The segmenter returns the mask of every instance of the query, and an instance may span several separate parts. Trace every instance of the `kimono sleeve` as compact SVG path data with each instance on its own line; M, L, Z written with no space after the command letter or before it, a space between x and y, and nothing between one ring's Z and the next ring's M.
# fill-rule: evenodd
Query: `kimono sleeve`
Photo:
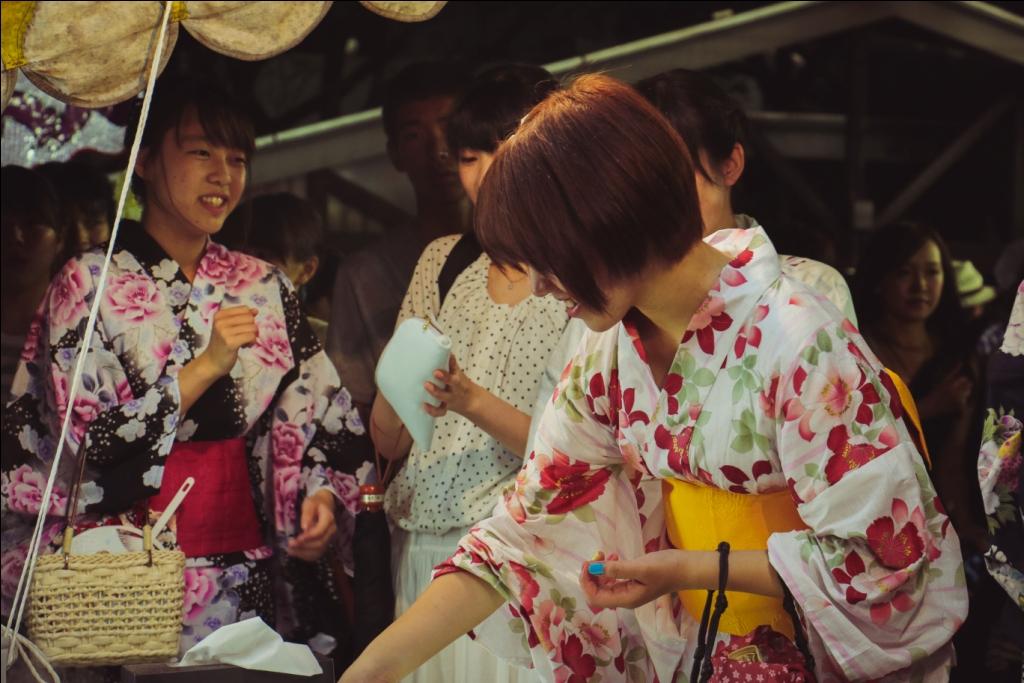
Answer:
M900 670L933 670L952 663L950 640L967 614L967 597L958 540L937 498L921 458L901 419L898 397L852 328L830 323L813 332L798 348L798 357L782 374L775 403L781 410L778 432L778 453L800 515L810 530L771 535L768 546L769 560L796 600L810 633L812 646L847 680L875 679Z
M615 387L616 371L599 355L577 355L565 373L540 421L534 450L490 518L476 525L461 541L453 557L436 571L440 574L455 570L467 571L495 588L508 602L475 630L476 639L501 657L536 668L539 676L548 680L589 679L599 672L618 680L627 666L637 670L634 680L653 680L653 670L638 620L651 622L656 605L667 606L668 597L635 610L590 610L577 580L583 563L602 550L612 557L632 558L645 553L644 522L659 509L657 496L644 495L658 489L644 488L623 460L610 423L618 418L614 399L592 402L584 387ZM661 519L653 519L653 526L663 528Z
M348 513L356 515L359 497L356 473L371 462L371 449L358 413L347 390L341 386L335 369L305 317L291 285L280 276L279 284L291 349L295 365L284 377L270 409L269 437L256 440L256 449L269 448L272 456L275 525L279 534L290 537L296 533L299 519L299 505L304 498L324 488L330 490Z
M89 470L79 498L86 511L120 513L158 491L165 459L173 444L178 421L180 397L176 375L163 374L136 396L129 385L129 371L105 332L101 314L84 355L80 386L73 402L71 424L66 446L67 463L85 456ZM4 511L34 515L52 462L66 411L78 353L96 290L90 262L88 256L70 261L54 279L28 337L14 387L15 398L5 412L3 430L3 473ZM67 493L68 481L62 481L55 490L51 513L62 514L65 505L57 500Z

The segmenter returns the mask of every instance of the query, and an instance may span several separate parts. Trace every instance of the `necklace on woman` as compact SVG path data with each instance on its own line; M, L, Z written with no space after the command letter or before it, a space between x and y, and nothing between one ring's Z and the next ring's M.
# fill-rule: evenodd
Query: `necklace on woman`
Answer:
M501 270L502 274L507 281L507 291L512 291L517 284L521 282L527 277L527 273L523 273L520 277L514 280L509 276L506 270L503 268L499 270Z

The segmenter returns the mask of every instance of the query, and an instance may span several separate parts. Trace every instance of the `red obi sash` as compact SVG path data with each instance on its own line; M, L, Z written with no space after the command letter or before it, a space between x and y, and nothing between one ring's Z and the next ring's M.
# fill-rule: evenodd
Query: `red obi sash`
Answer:
M178 545L188 558L250 550L261 547L264 542L250 483L244 437L222 441L190 442L176 442L165 463L160 493L148 500L150 509L159 512L166 508L186 478L192 476L196 483L175 513L176 534Z

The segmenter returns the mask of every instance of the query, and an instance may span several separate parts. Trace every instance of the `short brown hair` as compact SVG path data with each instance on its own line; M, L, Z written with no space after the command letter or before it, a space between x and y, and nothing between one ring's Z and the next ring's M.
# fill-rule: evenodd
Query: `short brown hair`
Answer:
M177 136L182 121L189 110L193 110L206 136L212 144L244 152L248 165L255 149L255 133L253 124L243 105L230 92L225 85L201 78L184 79L166 75L158 81L151 102L147 123L142 135L140 147L152 149L159 156L166 133L173 130ZM141 177L133 174L133 188L140 199L145 200L145 183ZM134 138L138 121L134 120L125 130L125 148L130 148Z
M475 227L480 243L495 262L502 265L526 264L543 274L556 276L576 300L595 309L603 309L607 301L595 278L595 273L615 280L637 276L652 259L667 263L680 259L701 237L703 230L692 162L682 139L663 116L631 87L605 75L584 75L564 90L553 92L526 116L517 131L500 149L480 188Z

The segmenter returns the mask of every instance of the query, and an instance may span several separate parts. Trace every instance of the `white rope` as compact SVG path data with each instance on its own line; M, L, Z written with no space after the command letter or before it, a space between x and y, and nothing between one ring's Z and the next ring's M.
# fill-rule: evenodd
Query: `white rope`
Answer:
M16 634L21 624L35 567L48 509L51 503L51 496L74 410L74 399L79 389L84 359L89 349L94 331L99 307L105 288L107 275L131 183L132 175L137 159L160 64L172 6L172 2L164 2L164 9L141 110L118 203L107 250L76 363L61 431L51 469L41 502L34 533L26 555L26 560L18 583L6 629ZM6 666L13 663L15 653L21 649L14 647L13 642Z
M34 680L38 683L60 683L60 677L47 660L45 654L33 643L27 637L10 630L4 625L3 630L3 636L9 639L8 644L11 652L18 654L28 669ZM42 678L32 661L33 656L50 678L46 680ZM12 654L8 663L13 662L14 658Z

